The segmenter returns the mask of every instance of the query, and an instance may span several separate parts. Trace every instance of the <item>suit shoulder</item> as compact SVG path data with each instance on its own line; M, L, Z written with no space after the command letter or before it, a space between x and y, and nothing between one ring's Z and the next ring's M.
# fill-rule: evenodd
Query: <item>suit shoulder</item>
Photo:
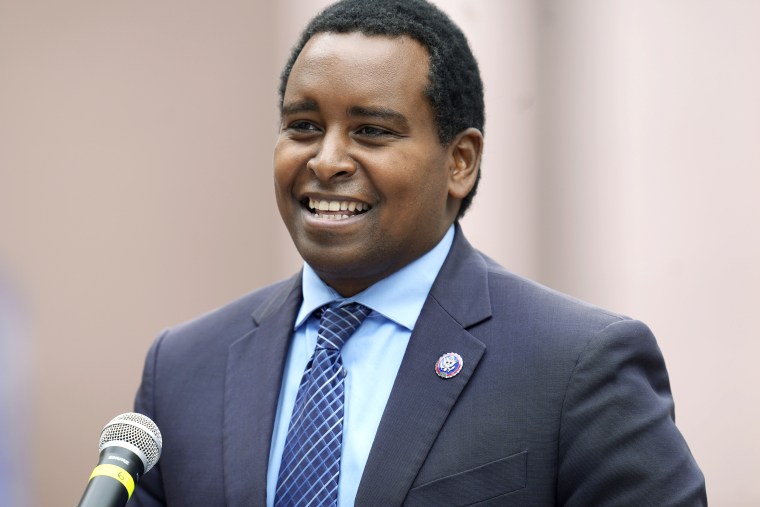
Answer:
M162 336L162 348L170 344L175 345L179 343L192 348L200 341L207 345L210 340L215 340L226 347L232 341L251 331L260 319L264 317L267 313L276 309L295 291L300 291L300 274L292 277L258 289L196 318L172 327L165 331Z
M479 252L483 257L487 265L492 307L495 316L506 312L514 315L516 313L534 318L537 322L552 323L576 329L580 331L597 331L617 322L632 320L628 316L600 307L546 286L535 281L511 272L489 257Z

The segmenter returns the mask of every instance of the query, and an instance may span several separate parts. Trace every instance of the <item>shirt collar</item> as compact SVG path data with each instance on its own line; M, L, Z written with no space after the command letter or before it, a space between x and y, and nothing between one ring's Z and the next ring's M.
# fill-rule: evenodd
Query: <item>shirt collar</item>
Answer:
M452 225L442 239L433 249L396 272L369 287L347 300L359 302L411 331L414 326L432 285L441 267L447 256L454 239L455 229ZM295 328L300 327L315 310L332 302L345 300L336 291L323 282L308 264L304 262L304 268L302 273L303 301L296 319Z

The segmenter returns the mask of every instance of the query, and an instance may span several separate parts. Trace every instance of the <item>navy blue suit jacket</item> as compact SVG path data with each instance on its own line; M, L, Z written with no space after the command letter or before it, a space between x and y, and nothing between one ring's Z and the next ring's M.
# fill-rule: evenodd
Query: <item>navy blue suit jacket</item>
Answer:
M704 479L674 421L674 410L666 368L654 337L644 324L576 300L514 275L471 247L457 227L456 239L416 323L369 456L356 499L357 506L624 506L706 505ZM257 291L203 317L165 332L150 347L135 409L153 418L163 433L164 449L159 465L141 480L129 506L230 507L264 506L269 451L285 358L301 299L300 274ZM435 361L446 352L457 352L465 363L459 375L445 380L434 374Z

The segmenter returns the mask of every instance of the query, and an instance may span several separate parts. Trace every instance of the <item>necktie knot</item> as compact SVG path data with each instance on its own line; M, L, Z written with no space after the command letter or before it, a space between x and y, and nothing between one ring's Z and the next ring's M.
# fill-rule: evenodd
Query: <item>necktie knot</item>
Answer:
M340 350L351 335L372 310L367 307L359 303L353 302L337 307L323 307L321 310L321 315L317 341L317 349Z

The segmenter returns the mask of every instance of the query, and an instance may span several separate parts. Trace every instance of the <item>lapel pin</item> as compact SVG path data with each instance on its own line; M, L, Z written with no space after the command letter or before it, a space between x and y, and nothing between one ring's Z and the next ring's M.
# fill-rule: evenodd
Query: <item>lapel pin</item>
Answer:
M435 370L437 375L446 379L456 376L461 370L463 366L463 359L459 354L451 352L441 356L436 363Z

